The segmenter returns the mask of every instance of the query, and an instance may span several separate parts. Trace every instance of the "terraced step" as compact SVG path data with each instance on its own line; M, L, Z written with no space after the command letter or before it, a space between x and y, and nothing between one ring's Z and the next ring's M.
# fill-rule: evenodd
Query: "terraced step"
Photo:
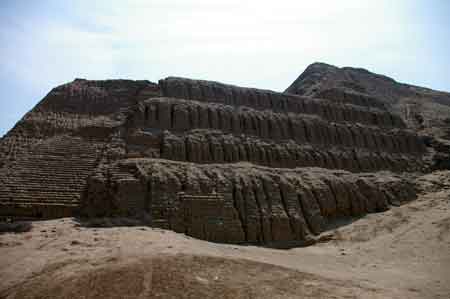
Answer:
M161 137L158 137L160 144L155 145L157 152L153 152L152 156L148 156L149 147L136 144L128 145L129 157L158 157L170 160L183 161L206 164L223 163L250 162L264 166L288 168L305 167L320 167L332 169L343 169L354 172L367 172L383 170L389 170L397 172L410 171L419 171L424 167L420 156L413 154L406 154L372 150L365 148L356 148L349 146L338 146L334 145L320 146L299 142L295 140L287 140L275 141L268 139L262 139L254 136L227 134L220 131L202 130L194 130L174 135L166 131Z
M263 110L267 109L278 112L284 112L303 113L317 115L329 121L343 121L346 114L345 120L352 122L360 122L366 124L380 126L387 126L403 128L405 126L401 118L384 110L341 103L325 100L307 98L291 94L278 93L274 91L240 87L211 81L195 80L174 77L170 77L159 81L163 95L166 97L171 97L208 102L213 102L236 106L245 106L257 109Z
M163 98L153 98L145 101L135 112L133 116L129 121L128 127L139 129L149 133L161 130L169 130L175 132L184 132L199 128L204 129L220 130L225 133L242 134L259 137L263 139L280 140L292 139L300 143L308 143L321 146L338 145L360 148L365 148L376 151L383 151L401 153L413 153L422 154L425 149L423 142L416 134L410 131L401 129L382 129L372 126L366 126L347 123L332 123L321 118L303 114L283 113L277 113L270 111L261 111L244 107L235 107L227 105Z
M82 194L86 187L86 180L89 174L93 171L97 164L102 145L83 141L81 138L66 136L58 136L36 144L29 152L18 156L16 160L7 163L0 175L0 203L8 206L1 214L7 213L13 216L15 212L21 214L20 207L25 207L24 213L45 217L56 214L59 208L44 209L45 206L64 206L60 210L65 216L71 208L78 206Z
M32 219L49 219L61 217L66 217L73 216L78 209L79 205L70 203L54 203L48 202L44 203L34 202L14 202L6 203L0 202L0 209L1 213L0 218L5 218Z
M49 202L42 203L38 202L29 202L23 201L25 202L12 202L0 203L0 207L4 207L8 206L12 207L14 206L18 207L22 206L22 207L26 206L33 207L61 207L74 209L79 207L78 203L74 204L71 203ZM10 215L8 216L12 216L14 215Z
M27 186L21 187L11 186L10 189L10 193L15 192L13 193L17 195L16 196L20 194L33 194L33 197L44 196L44 195L50 197L48 198L52 198L59 195L60 194L69 194L73 196L74 195L79 193L83 190L79 188L75 189L72 189L61 187L52 188L51 186L45 186L45 190L42 186L40 187ZM0 194L4 194L6 193L1 192Z

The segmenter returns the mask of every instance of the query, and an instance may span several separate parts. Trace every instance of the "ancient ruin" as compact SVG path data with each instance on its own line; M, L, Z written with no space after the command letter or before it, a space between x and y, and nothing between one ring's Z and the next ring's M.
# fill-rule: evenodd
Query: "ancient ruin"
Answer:
M298 79L285 93L228 85L216 82L170 77L157 82L121 80L90 81L79 79L55 88L10 131L0 141L0 216L41 219L79 215L88 217L148 215L152 225L212 241L238 243L306 242L327 229L327 224L341 217L357 216L384 210L415 198L416 192L407 175L430 171L439 152L432 142L408 123L400 109L390 109L396 105L380 97L338 89L334 86L309 93L298 87Z

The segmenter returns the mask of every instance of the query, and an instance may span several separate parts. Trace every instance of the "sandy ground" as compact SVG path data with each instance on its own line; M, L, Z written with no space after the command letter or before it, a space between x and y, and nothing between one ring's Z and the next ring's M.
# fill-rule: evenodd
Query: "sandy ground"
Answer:
M372 214L328 232L326 241L309 247L284 250L259 247L216 244L198 240L169 231L144 227L89 228L79 226L72 218L35 222L31 231L17 234L8 233L0 235L0 298L446 298L450 298L450 192L449 173L442 173L441 177L434 175L420 179L427 192L414 201L383 213Z

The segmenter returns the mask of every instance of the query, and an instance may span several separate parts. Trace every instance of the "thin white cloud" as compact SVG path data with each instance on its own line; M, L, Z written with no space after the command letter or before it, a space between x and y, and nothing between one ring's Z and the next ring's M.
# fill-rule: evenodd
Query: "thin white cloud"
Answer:
M351 61L350 57L357 57L373 48L372 56L383 55L383 51L395 52L401 45L401 20L396 13L387 14L387 1L368 2L360 1L252 1L189 1L180 1L101 1L92 6L90 1L78 1L74 13L84 13L83 18L90 26L81 26L60 20L40 20L38 16L23 23L21 33L13 32L9 35L16 35L8 52L19 54L21 60L8 62L9 68L17 73L18 77L31 81L35 86L44 80L54 82L61 78L66 80L78 76L101 78L114 76L139 77L149 74L153 78L170 73L195 76L261 85L266 80L256 78L261 75L265 78L270 75L251 70L251 66L270 66L271 72L280 72L288 65L294 66L291 71L297 75L306 64L322 59L334 62ZM270 88L282 89L290 82L274 82L267 84ZM344 50L348 58L335 59L342 56ZM39 70L40 76L35 75Z

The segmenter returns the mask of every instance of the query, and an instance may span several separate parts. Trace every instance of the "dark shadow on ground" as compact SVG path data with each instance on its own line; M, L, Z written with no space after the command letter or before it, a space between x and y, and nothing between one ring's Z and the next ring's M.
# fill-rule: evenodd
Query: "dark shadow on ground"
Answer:
M146 215L138 215L140 216L118 217L74 217L75 222L77 222L79 226L88 227L101 227L106 228L117 227L124 226L122 227L143 226L151 226L151 219Z
M321 243L328 242L334 239L333 231L339 228L350 224L364 217L364 215L356 217L349 216L347 217L339 217L328 220L324 225L322 234L311 236L304 240L286 241L281 241L273 242L266 244L247 244L249 245L253 245L265 247L273 249L289 249L309 246L317 243Z
M365 216L353 217L342 217L331 219L324 225L322 234L310 236L304 240L280 241L276 241L268 243L254 242L230 243L241 246L257 246L275 249L288 249L309 246L318 243L327 242L333 240L333 231L339 228L350 224L364 217ZM78 226L86 227L109 228L118 227L122 227L145 226L151 228L159 228L152 225L151 217L147 214L132 216L124 217L75 217L74 219ZM230 244L225 242L217 242L215 243ZM186 236L193 237L188 235Z
M32 228L32 223L28 221L3 221L1 222L0 223L0 234L9 233L22 233L30 231Z

